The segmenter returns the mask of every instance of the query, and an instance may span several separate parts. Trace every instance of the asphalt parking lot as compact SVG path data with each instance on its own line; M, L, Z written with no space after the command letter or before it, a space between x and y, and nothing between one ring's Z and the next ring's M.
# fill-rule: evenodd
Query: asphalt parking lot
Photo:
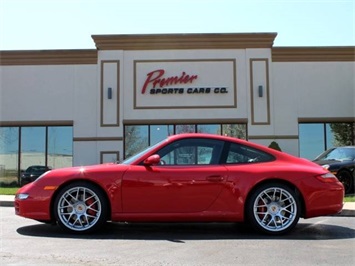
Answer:
M273 237L257 234L244 225L211 223L207 224L170 224L166 223L160 224L153 223L143 224L108 223L104 230L95 234L82 236L66 234L57 226L43 224L35 221L16 216L12 207L0 207L1 230L0 253L1 265L145 265L280 265L355 265L355 218L342 216L323 217L305 220L301 219L299 224L292 233L284 236Z

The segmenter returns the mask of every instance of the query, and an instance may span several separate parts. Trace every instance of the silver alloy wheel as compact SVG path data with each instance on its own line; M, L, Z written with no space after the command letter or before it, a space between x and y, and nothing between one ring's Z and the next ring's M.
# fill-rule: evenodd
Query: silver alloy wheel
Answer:
M62 194L59 199L57 206L57 211L58 217L64 226L71 230L76 231L84 231L88 230L94 226L99 220L101 216L102 208L100 199L96 193L92 190L85 187L78 186L69 189Z
M270 232L280 232L285 230L292 225L297 217L297 203L295 199L291 193L284 189L280 187L269 187L260 192L257 196L254 201L253 208L253 214L258 225Z

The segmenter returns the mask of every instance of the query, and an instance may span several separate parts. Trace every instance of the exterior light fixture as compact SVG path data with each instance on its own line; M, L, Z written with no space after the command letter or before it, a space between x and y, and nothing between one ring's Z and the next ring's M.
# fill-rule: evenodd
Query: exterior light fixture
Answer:
M112 89L110 86L107 91L107 97L108 99L112 99Z
M259 97L263 97L263 87L264 86L260 85L258 87L258 95Z

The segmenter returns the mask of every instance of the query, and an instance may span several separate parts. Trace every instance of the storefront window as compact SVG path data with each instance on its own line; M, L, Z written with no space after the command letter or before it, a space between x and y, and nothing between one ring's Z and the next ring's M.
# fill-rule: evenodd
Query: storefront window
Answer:
M299 126L299 137L300 153L300 157L306 158L312 160L321 153L329 148L350 145L354 145L354 123L300 123Z
M33 165L37 165L46 166L46 158L45 154L46 150L46 127L22 127L21 130L21 154L20 165L21 171L25 171L28 167Z
M19 182L21 173L31 166L36 165L44 166L53 168L72 167L73 147L73 139L72 126L62 126L54 127L42 126L28 127L23 127L0 127L0 183L4 183L8 184L14 182Z
M0 184L3 183L7 184L19 181L18 180L18 170L19 148L19 127L0 127Z
M172 125L151 125L150 128L150 132L149 137L150 135L150 141L149 145L153 145L159 142L164 139L170 135L172 135L174 131Z
M125 158L132 156L145 148L149 146L149 126L145 125L133 125L131 126L126 126L125 129Z
M191 125L176 125L175 128L175 134L188 133L195 133L196 131L196 126L193 124L189 124Z
M354 145L355 143L355 123L330 123L326 125L329 127L332 134L332 143L333 147L352 145Z
M201 124L203 125L197 125L197 132L200 133L216 134L220 135L221 133L221 125L205 124Z
M245 124L222 124L222 133L223 135L238 138L247 140L247 125Z
M325 128L326 132L325 133L325 137L326 145L325 150L332 147L337 146L343 146L341 145L337 145L335 142L334 137L334 133L333 135L331 127L330 125L332 124L327 123L329 124L325 124Z
M125 125L125 143L124 145L125 149L124 154L125 154L124 158L130 157L136 154L140 151L147 147L155 144L169 136L174 134L189 133L205 133L230 136L238 138L246 139L247 135L247 124L178 124L174 125Z
M73 151L73 141L72 143L73 136L72 127L68 126L63 126L59 127L48 127L48 159L47 165L53 168L59 168L68 167L72 166L73 156L72 157Z
M299 127L299 133L300 153L300 157L306 158L312 160L313 159L318 155L325 150L325 142L324 125L322 124L300 124Z

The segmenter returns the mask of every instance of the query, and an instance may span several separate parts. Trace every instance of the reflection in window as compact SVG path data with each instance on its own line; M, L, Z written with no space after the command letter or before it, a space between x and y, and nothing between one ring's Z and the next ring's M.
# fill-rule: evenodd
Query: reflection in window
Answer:
M186 139L177 141L169 145L158 152L162 160L165 164L170 165L197 165L214 164L218 164L222 149L223 145L223 142L218 140L200 139Z
M169 136L173 134L173 126L169 125L151 125L150 128L150 141L149 145L153 145L159 142Z
M0 127L0 183L10 183L18 181L18 171L19 139L19 127Z
M299 123L299 137L300 153L300 157L306 158L312 160L316 158L320 154L324 151L333 147L345 146L350 145L354 145L354 123Z
M39 165L46 166L46 159L45 155L46 149L46 127L23 127L21 130L21 150L20 169L24 171L31 165Z
M175 134L188 133L195 133L196 131L195 129L195 125L176 125L175 130Z
M149 146L148 130L148 126L142 125L133 125L131 126L126 126L125 129L125 158L131 157L132 156L145 148Z
M48 159L47 165L53 168L61 168L68 167L72 166L73 143L72 141L73 137L72 126L62 126L60 127L48 127L48 154L47 161Z
M300 157L306 158L311 160L313 159L318 155L325 150L325 146L324 129L324 125L322 124L300 124L299 127L299 133L300 153Z
M200 124L202 125L197 125L197 132L200 133L216 134L220 135L221 133L221 127L220 125L206 124Z
M247 140L247 125L245 124L223 124L222 127L222 133L224 136L228 136Z
M262 151L249 147L232 143L228 152L226 163L231 164L246 163L267 162L272 161L275 159L273 156L266 153Z
M332 147L346 146L350 145L354 145L355 141L355 123L329 123L331 124L327 124L330 128L332 134L332 138L333 142L332 143Z
M333 147L338 145L334 145L333 146L333 142L335 144L334 135L332 134L332 130L330 124L325 124L325 128L326 132L325 133L325 137L326 145L324 149L326 150L327 149Z

